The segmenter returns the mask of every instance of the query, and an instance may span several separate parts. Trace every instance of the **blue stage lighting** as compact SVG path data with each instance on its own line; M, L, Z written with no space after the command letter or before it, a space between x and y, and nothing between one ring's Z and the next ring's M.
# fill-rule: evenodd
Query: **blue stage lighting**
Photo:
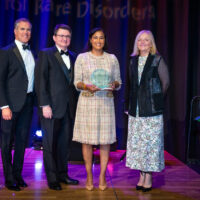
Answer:
M43 136L42 130L36 130L34 134L32 146L35 150L42 150L43 149L42 144L42 134Z
M199 122L200 122L200 116L199 116L194 119Z

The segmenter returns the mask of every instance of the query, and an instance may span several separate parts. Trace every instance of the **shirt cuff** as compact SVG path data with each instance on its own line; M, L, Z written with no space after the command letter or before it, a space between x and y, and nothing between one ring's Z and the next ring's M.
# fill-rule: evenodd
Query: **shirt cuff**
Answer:
M39 107L41 107L41 108L49 106L50 105L44 105Z
M1 110L5 108L9 108L9 106L8 105L0 107Z

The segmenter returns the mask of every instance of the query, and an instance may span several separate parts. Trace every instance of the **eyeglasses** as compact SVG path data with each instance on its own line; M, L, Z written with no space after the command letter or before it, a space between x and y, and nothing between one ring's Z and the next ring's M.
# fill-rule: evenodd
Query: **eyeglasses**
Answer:
M56 36L58 36L63 39L65 38L66 39L71 39L71 35L57 35L56 33Z

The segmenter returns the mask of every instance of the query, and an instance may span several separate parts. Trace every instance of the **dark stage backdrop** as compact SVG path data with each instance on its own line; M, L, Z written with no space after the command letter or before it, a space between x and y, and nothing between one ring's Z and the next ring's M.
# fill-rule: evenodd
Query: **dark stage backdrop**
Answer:
M52 39L53 29L57 23L64 23L70 25L73 31L71 50L80 53L84 47L88 38L88 34L90 29L97 26L103 27L108 37L109 51L115 54L119 59L123 83L122 88L116 95L115 101L116 105L117 137L118 139L117 148L126 148L127 124L127 118L124 114L123 102L124 96L124 85L126 78L126 72L128 60L133 48L133 44L136 34L143 29L150 29L154 34L159 52L162 54L169 67L171 80L171 84L168 95L166 99L165 124L165 149L180 159L185 161L187 141L190 102L193 96L200 95L200 58L199 54L200 46L200 0L92 0L0 0L0 47L4 46L14 40L13 29L14 21L20 17L25 17L29 18L33 25L31 44L36 53L41 49L53 45Z

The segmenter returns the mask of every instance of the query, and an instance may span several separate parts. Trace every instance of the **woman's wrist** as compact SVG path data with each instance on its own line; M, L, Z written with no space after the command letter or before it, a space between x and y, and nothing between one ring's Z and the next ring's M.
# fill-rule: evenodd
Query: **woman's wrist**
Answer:
M87 89L87 85L83 83L83 85L82 89L85 90Z
M119 82L118 81L114 81L112 84L114 89L118 88L119 86Z

